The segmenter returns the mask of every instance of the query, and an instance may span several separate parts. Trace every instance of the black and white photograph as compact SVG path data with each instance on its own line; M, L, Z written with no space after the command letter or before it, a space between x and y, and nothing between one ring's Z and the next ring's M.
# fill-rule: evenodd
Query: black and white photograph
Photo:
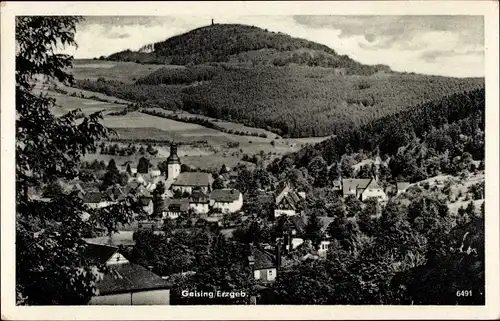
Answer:
M2 178L2 201L12 194L9 213L2 205L2 233L12 233L12 255L9 276L1 275L15 284L14 306L255 306L431 306L486 307L498 293L498 120L487 116L489 111L498 117L498 105L488 105L491 81L498 80L498 71L488 70L485 14L406 14L372 13L258 14L214 11L180 14L162 9L144 15L139 11L120 15L109 10L55 14L15 14L13 20L10 105L2 103L2 160L4 164L4 126L12 126L11 166L2 166L2 177L9 172L9 187ZM10 216L13 224L3 227L5 216ZM11 5L2 3L2 15ZM12 122L4 120L8 108ZM497 244L486 242L485 233ZM8 64L2 55L2 69ZM498 3L488 7L498 11Z

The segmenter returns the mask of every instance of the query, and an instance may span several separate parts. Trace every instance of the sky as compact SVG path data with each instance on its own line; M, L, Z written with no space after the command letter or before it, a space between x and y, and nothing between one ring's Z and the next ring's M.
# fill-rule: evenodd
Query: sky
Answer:
M282 32L294 37L303 38L329 46L340 54L345 54L364 64L387 64L394 70L455 77L484 77L485 70L484 45L484 18L480 16L303 16L274 16L228 16L224 17L196 16L89 16L79 25L75 36L79 48L65 51L74 54L75 58L90 58L104 56L127 49L136 50L146 44L164 40L170 37L210 24L212 18L218 23L235 23L251 25L277 32Z

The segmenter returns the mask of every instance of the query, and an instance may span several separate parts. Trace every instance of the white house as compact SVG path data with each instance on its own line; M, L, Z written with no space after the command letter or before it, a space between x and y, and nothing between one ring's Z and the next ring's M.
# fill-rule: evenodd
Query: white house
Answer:
M189 199L185 198L181 199L168 199L164 200L164 202L162 210L162 217L163 219L167 218L171 219L175 219L184 214L188 213L190 209Z
M379 186L375 178L369 179L346 179L342 180L342 186L343 196L346 197L350 195L354 195L355 196L363 201L367 200L369 198L373 197L380 200L386 200L387 196L383 189Z
M177 177L171 185L172 192L180 191L178 192L191 194L195 190L199 190L206 194L207 194L211 191L211 187L213 180L212 176L208 173L200 172L181 172Z
M218 209L222 211L220 212L227 213L234 213L240 211L243 205L243 196L241 192L235 189L216 189L211 192L210 197L210 206L214 209Z
M262 249L257 247L252 247L252 254L249 258L249 264L252 268L254 279L264 283L269 283L274 282L277 276L279 266L281 265L281 259L279 251L276 256Z
M403 193L409 188L410 184L409 182L397 182L396 185L397 190L396 195Z
M171 285L160 277L147 269L139 265L130 263L119 251L117 247L88 243L86 253L90 260L95 264L106 265L109 269L97 283L98 295L92 297L88 304L91 305L170 305L170 289Z
M89 207L93 209L101 208L109 206L115 203L115 202L108 200L104 194L99 191L87 191L83 196L83 203Z
M199 214L205 214L209 212L209 209L210 201L209 197L202 192L198 190L194 190L196 191L193 191L189 198L189 207Z
M293 216L298 214L298 206L301 201L305 199L305 193L297 193L296 191L292 190L288 183L286 183L279 189L275 199L275 203L274 216L278 217L282 215Z
M321 257L326 257L328 251L331 243L330 240L322 240L319 245L318 248L318 255Z
M373 197L381 201L383 201L387 200L387 196L383 189L381 188L374 178L372 178L366 187L361 194L361 201L364 201L368 199Z

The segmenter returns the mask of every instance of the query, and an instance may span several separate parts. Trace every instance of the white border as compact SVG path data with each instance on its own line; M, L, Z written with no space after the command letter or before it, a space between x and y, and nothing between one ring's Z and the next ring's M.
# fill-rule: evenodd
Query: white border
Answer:
M1 291L1 318L8 320L75 320L198 319L214 320L231 319L312 319L316 320L333 319L500 319L499 274L499 183L499 143L498 50L499 10L497 1L424 1L342 2L297 2L125 2L121 3L111 2L32 2L16 3L10 2L1 4L1 150L1 220L2 232L1 270L2 274ZM235 306L101 307L80 306L76 307L15 307L15 288L15 200L15 162L14 55L14 15L205 15L282 15L286 14L377 15L485 15L486 105L486 173L486 277L486 307L442 306L408 307L388 306Z

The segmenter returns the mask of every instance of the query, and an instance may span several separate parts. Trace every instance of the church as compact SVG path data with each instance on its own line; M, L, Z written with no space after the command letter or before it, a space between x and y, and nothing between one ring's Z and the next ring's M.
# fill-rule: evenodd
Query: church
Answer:
M192 191L199 190L206 194L210 193L213 180L211 174L202 172L181 172L181 162L179 157L177 154L177 144L171 144L169 157L167 159L167 186L171 187L172 192L177 192L192 194Z

